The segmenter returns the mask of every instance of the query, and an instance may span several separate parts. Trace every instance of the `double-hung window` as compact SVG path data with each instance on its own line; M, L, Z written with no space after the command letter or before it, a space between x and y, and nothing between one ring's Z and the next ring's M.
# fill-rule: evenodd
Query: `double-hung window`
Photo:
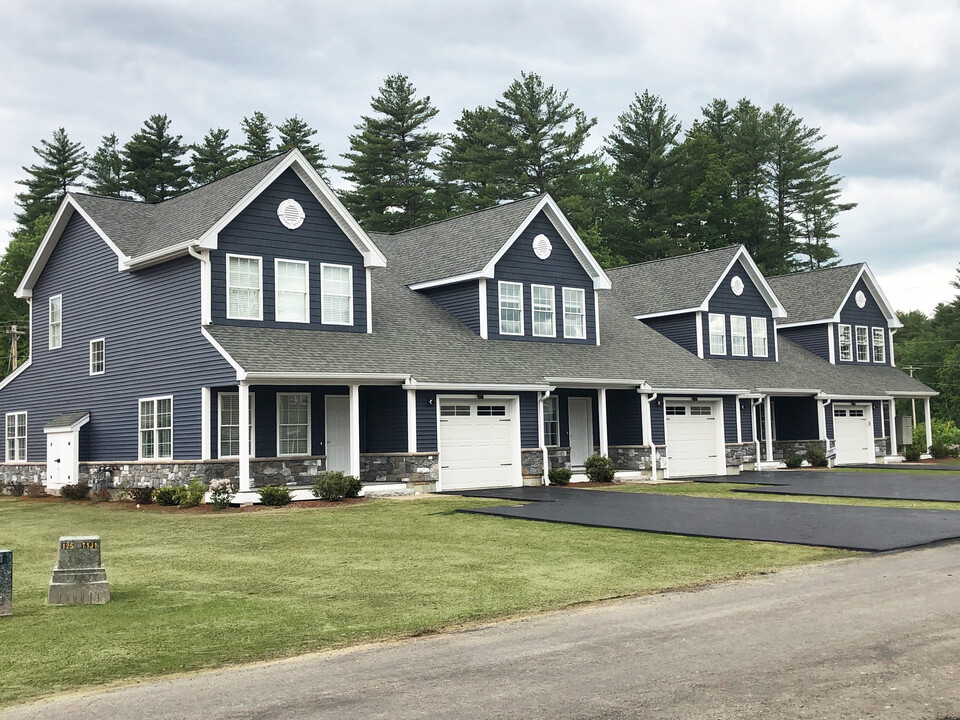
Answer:
M545 399L543 403L544 442L547 447L559 446L559 410L558 399L555 395Z
M89 360L89 375L99 375L105 373L105 339L102 338L90 341Z
M523 310L523 284L519 283L500 281L498 285L499 310L500 322L499 332L503 335L524 335Z
M884 328L880 327L872 327L873 353L873 361L879 363L885 363L885 333Z
M302 261L275 259L275 299L276 305L275 312L276 322L290 322L305 323L309 322L309 291L308 287L309 271L309 263Z
M262 260L258 257L231 255L227 254L227 319L258 320L263 320L262 305Z
M578 288L563 288L564 334L565 338L586 339L586 323L585 290Z
M723 314L719 314L709 313L709 320L710 352L713 355L726 355L726 340L725 317Z
M240 432L239 393L222 393L218 394L219 402L219 457L235 457L239 456L240 440ZM255 444L254 439L254 394L249 392L249 454L254 455Z
M139 436L140 460L161 459L172 459L172 397L141 399L139 403Z
M856 329L857 355L857 362L869 362L870 358L869 352L868 333L868 328L864 326L857 326Z
M853 361L852 330L850 324L838 324L839 346L840 361Z
M50 350L60 348L62 344L62 295L57 295L49 298L48 307L48 346Z
M752 342L752 354L756 357L768 357L767 324L766 318L760 317L753 317L751 320Z
M310 453L310 393L277 393L277 412L278 456L295 455L306 455Z
M734 356L748 356L747 337L747 324L746 317L730 315L731 333L731 354Z
M556 337L555 308L555 291L553 286L531 285L532 299L533 327L533 335L539 337Z
M321 264L321 303L322 323L336 325L353 325L352 266Z
M16 412L6 414L6 432L5 437L6 453L5 458L6 462L26 462L27 456L27 412Z

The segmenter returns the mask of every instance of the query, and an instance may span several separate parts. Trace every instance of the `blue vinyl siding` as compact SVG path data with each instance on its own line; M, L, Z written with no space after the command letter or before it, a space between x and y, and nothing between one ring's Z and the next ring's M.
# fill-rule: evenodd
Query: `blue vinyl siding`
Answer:
M645 324L695 355L698 353L697 340L696 313L686 313L684 314L666 316L642 320Z
M856 284L840 313L840 324L850 324L853 344L853 361L841 361L839 350L839 329L834 325L834 339L837 364L858 364L887 365L891 364L890 342L888 322L875 299L862 278ZM857 360L856 343L856 329L858 325L868 327L869 363L861 363ZM885 363L873 363L872 327L882 328L884 332ZM866 298L865 308L859 308L856 304L855 296L858 291L862 291Z
M496 265L494 279L487 281L488 317L488 338L495 339L596 344L596 320L593 281L568 247L545 214L541 213L533 219ZM524 332L523 336L499 335L499 304L498 281L523 282L523 300ZM556 338L533 337L531 284L549 285L555 287L555 308ZM563 292L563 287L584 289L586 339L575 339L563 338ZM532 246L533 239L540 234L544 234L549 238L553 248L547 260L540 260L534 253Z
M421 292L476 333L480 335L479 283L475 280L428 289Z
M816 399L809 397L776 397L772 399L777 440L816 440L819 436L819 425Z
M641 395L634 390L608 390L606 394L607 398L608 432L608 441L610 445L622 445L626 446L643 444L642 429L642 422Z
M780 329L778 331L779 335L788 339L810 352L829 362L829 343L828 324L822 324Z
M827 439L834 439L833 405L831 404L825 407L825 426Z
M408 447L407 428L407 405L406 392L401 386L372 386L360 387L361 453L383 453L406 452Z
M751 417L751 400L740 400L741 442L750 442L754 441Z
M875 438L884 437L884 430L883 426L884 424L881 420L882 416L881 413L886 412L886 408L881 409L881 401L872 401L873 421L873 434Z
M436 396L439 392L419 390L416 393L417 439L417 452L436 452L438 448ZM537 392L521 392L517 393L497 392L496 395L518 395L520 403L520 428L522 449L539 448ZM465 391L443 391L440 395L464 395L475 397L477 392Z
M175 459L199 459L201 454L201 386L236 383L236 373L201 334L200 301L200 263L189 256L134 272L117 272L117 257L77 213L69 221L34 289L32 364L0 392L0 417L5 412L28 410L28 462L46 461L43 426L58 414L70 411L89 411L91 415L80 449L81 461L125 462L138 460L138 398L173 396L173 453ZM62 348L47 350L48 297L63 294ZM89 376L89 340L105 337L105 374Z
M651 405L651 430L653 437L654 445L665 445L665 427L664 404L665 397L660 396Z
M323 207L292 170L287 170L243 211L219 234L217 250L211 251L211 314L214 324L220 324L363 332L367 329L366 304L366 281L363 257ZM262 257L262 301L263 321L231 320L226 319L226 257L227 253ZM310 323L275 322L275 272L274 261L278 259L309 261ZM348 265L352 268L353 294L353 322L351 326L321 324L321 263ZM277 216L277 209L282 200L293 198L302 205L306 216L302 226L291 231L281 224Z
M775 361L774 330L772 312L751 278L747 273L739 259L723 279L708 304L709 312L702 313L702 323L704 358L723 357L745 360L756 360ZM711 355L710 348L709 313L722 313L725 317L726 339L726 355ZM747 336L748 356L733 356L731 350L730 315L744 316L747 320ZM764 317L767 323L767 340L768 352L767 357L754 357L751 321L751 317ZM735 295L730 286L733 276L739 276L744 283L744 290L740 296Z
M736 443L738 440L737 415L737 399L732 396L725 396L722 398L723 414L724 438L725 443Z

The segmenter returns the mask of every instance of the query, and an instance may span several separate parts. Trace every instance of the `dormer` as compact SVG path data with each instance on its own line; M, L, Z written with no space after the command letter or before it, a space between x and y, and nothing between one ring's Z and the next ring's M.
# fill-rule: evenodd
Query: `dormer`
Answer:
M893 308L866 263L859 263L771 278L770 282L784 302L789 312L788 318L778 324L778 331L809 351L834 364L841 365L894 365L893 334L901 325Z
M609 273L614 283L614 293L635 318L702 358L724 358L763 361L777 360L776 320L786 317L786 311L744 246L732 247L669 258L613 269Z
M610 280L549 195L541 195L391 235L375 235L409 288L427 296L483 338L500 340L584 344L599 344L597 291L610 289Z

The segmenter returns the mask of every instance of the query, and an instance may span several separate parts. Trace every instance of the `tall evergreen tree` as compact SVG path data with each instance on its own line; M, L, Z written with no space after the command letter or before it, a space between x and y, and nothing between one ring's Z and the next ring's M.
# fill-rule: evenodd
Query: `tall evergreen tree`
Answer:
M162 201L186 189L191 184L188 165L180 161L186 151L182 143L182 136L170 134L171 122L166 115L155 114L145 121L141 130L133 135L123 148L124 172L128 187L145 201L153 203Z
M84 187L92 194L110 197L122 197L125 189L123 169L123 162L119 141L115 133L103 136L100 146L88 162L85 178L89 181Z
M457 130L448 137L440 161L441 175L445 188L451 195L449 205L454 213L468 212L493 206L506 195L503 174L505 170L502 151L497 143L502 134L500 130L500 117L495 109L480 106L473 110L464 109L460 118L454 121Z
M244 117L240 124L246 140L238 147L245 155L242 162L245 167L267 159L275 154L272 137L273 125L261 111L255 111L251 117Z
M192 153L192 176L195 183L201 185L217 180L234 171L237 167L236 156L239 150L228 142L229 131L222 128L211 128L204 137L202 142L191 146Z
M350 135L350 151L343 155L347 163L338 167L353 185L353 189L344 194L344 202L353 215L368 229L386 231L404 230L434 219L433 198L436 182L434 176L435 164L429 157L438 146L440 135L427 129L427 124L439 113L428 97L416 98L416 89L403 74L388 76L371 102L374 115L364 116L356 128L358 134Z
M16 194L16 202L20 209L14 217L21 228L32 230L35 220L41 216L55 211L64 195L72 188L76 186L84 171L87 155L81 143L71 141L65 129L61 127L53 132L51 140L42 139L39 147L33 146L34 153L40 158L41 163L22 168L27 174L27 178L16 182L26 188L25 192Z
M318 172L323 173L326 166L326 157L319 144L311 140L318 132L309 126L304 120L294 115L277 126L279 137L278 151L283 152L296 148L300 150L308 161Z

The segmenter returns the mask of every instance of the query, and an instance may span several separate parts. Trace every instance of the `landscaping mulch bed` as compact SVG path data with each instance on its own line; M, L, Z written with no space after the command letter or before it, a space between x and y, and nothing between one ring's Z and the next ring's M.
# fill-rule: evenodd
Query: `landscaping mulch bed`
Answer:
M24 496L20 498L23 502L40 503L53 503L81 505L101 505L115 510L128 511L179 514L228 514L254 512L265 510L288 508L311 508L316 509L340 507L368 502L369 498L347 498L335 502L316 500L294 501L280 508L259 504L253 505L233 506L220 510L209 504L202 504L194 507L162 506L155 503L138 505L132 501L115 501L95 503L89 500L78 501L65 499L60 496L50 496L34 498Z

